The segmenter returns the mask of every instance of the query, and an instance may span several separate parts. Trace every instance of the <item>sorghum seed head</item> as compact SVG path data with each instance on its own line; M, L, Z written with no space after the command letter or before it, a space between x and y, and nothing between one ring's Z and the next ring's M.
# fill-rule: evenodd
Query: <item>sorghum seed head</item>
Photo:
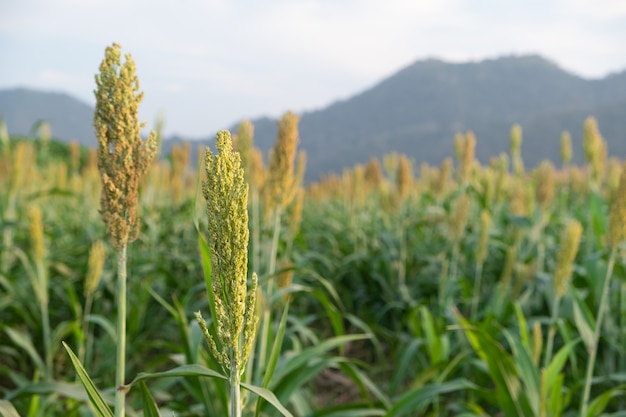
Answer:
M572 146L572 141L571 136L569 132L566 131L561 134L561 159L563 165L568 165L571 161L573 153Z
M582 233L582 226L578 221L572 220L567 225L561 236L561 245L557 255L556 268L554 274L554 289L556 297L561 298L566 294L569 280L573 270L574 261L577 253Z
M106 257L105 247L103 241L96 241L92 246L89 252L88 267L84 287L84 295L87 296L92 295L95 291L100 281Z
M105 57L100 66L100 72L96 77L97 88L95 92L96 100L94 123L99 144L98 153L98 166L102 178L101 212L103 220L112 239L113 246L119 249L136 239L139 232L137 214L139 178L145 174L156 154L157 148L156 133L152 132L145 143L141 140L140 131L144 125L138 121L139 105L144 95L139 90L139 82L135 72L135 64L130 54L126 55L126 60L122 65L120 46L115 44L106 48Z
M609 216L609 242L611 247L614 248L621 244L626 238L626 163L623 164L621 174L617 190L612 201Z

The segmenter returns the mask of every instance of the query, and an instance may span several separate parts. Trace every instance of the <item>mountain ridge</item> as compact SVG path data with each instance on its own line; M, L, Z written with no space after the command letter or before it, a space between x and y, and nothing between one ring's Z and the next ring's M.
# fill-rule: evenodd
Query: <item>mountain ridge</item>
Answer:
M555 63L539 55L509 55L475 62L451 63L433 58L418 60L348 98L337 100L323 108L301 112L300 131L300 148L306 150L308 155L307 179L311 180L329 172L339 172L343 169L390 152L402 152L419 163L439 164L445 157L453 155L453 138L456 133L473 130L477 138L477 157L485 163L492 156L508 151L509 132L513 123L520 123L524 133L522 153L529 167L546 158L558 162L561 132L567 130L572 134L576 161L581 162L582 125L587 116L594 114L608 143L610 154L622 157L626 155L626 118L619 115L626 115L626 70L595 79L587 79L564 70ZM276 137L276 118L262 117L250 119L255 127L255 143L266 155ZM93 108L83 103L90 111L87 120L91 137L89 141L95 145L91 123ZM163 141L165 154L180 139ZM196 142L207 145L213 142L212 136ZM61 137L61 130L53 124L53 135ZM2 99L4 91L0 91L0 113L4 112ZM232 132L236 131L238 122L229 127ZM9 129L14 121L7 117ZM61 138L78 139L75 135Z

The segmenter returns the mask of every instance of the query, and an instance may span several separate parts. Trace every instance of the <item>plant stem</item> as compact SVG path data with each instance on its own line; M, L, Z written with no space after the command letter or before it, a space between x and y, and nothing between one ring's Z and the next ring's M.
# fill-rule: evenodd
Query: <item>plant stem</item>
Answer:
M266 295L265 296L265 306L262 318L262 327L260 337L260 342L256 377L259 378L259 384L262 379L267 353L267 346L269 342L269 338L271 315L271 307L274 284L273 275L275 272L279 238L280 232L280 226L281 210L279 206L274 213L274 222L272 244L270 254Z
M79 359L82 364L85 364L85 357L90 338L88 335L89 329L89 323L88 318L91 313L91 310L93 302L93 295L89 294L86 298L85 304L83 312L81 331L82 335L82 339L79 346L78 355Z
M260 247L260 228L261 224L260 220L259 199L259 195L257 190L254 187L251 191L251 204L252 208L251 212L252 246L252 272L260 271L259 259Z
M52 380L53 376L52 354L51 349L51 336L49 314L48 303L41 305L42 311L42 318L44 345L45 357L46 373L44 376L44 380Z
M553 346L556 329L556 322L558 318L558 313L560 302L560 297L555 296L553 302L552 311L552 315L550 325L548 332L548 336L544 361L543 367L547 368L551 361L553 352Z
M593 335L593 342L589 352L589 359L587 365L584 390L581 405L580 417L585 417L587 413L592 379L598 347L598 343L604 314L606 310L611 276L614 265L617 252L616 247L612 247L606 274L604 281L603 289L597 313L596 324Z
M239 363L236 356L240 353L234 351L234 357L231 358L230 368L230 378L231 400L231 417L241 417L242 414L241 405L240 378Z
M278 207L274 214L273 236L270 256L270 263L269 265L268 274L270 277L275 273L277 257L278 247L281 225L281 209L282 208ZM269 283L273 283L273 280L270 280Z
M478 304L480 298L481 284L483 272L483 262L476 262L476 268L472 301L471 312L470 316L472 320L476 319Z
M404 229L402 226L398 231L399 255L398 274L399 288L402 299L409 305L413 306L416 303L411 298L409 290L406 284L406 265L407 251L404 236Z
M45 366L46 368L45 373L43 376L44 381L48 381L52 379L53 375L52 355L51 346L51 334L49 314L49 288L46 266L43 259L35 259L35 265L37 277L36 277L39 294L38 298L40 303L44 351Z
M127 276L126 269L126 256L127 246L125 245L119 250L118 257L117 292L117 309L118 307L117 326L116 374L115 385L116 389L115 394L115 417L125 417L125 403L126 387L124 387L125 367L126 329L126 280Z
M3 250L0 257L0 271L4 274L8 273L9 270L13 252L13 227L5 227L2 234L3 238L2 244ZM8 198L6 209L4 216L5 222L9 223L15 220L16 211L15 204L16 199L15 195L11 193Z

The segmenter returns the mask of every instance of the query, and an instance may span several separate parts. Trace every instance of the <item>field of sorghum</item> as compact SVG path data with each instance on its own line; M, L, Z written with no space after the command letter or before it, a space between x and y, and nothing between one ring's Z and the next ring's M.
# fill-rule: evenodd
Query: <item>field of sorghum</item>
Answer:
M510 152L482 165L473 156L478 142L471 133L455 137L456 158L443 161L440 167L421 166L418 172L406 156L393 154L310 184L301 184L307 158L298 149L297 117L289 112L280 120L276 144L266 159L253 145L253 125L244 121L232 139L226 131L218 133L217 146L190 169L190 144L149 161L158 150L156 136L144 143L106 136L98 152L41 138L0 138L0 416L43 416L124 415L226 416L230 415L359 416L619 416L626 407L626 270L621 246L626 238L626 171L619 161L607 159L607 148L593 117L585 120L583 148L574 149L567 133L561 138L562 162L558 168L547 162L527 171L521 155L521 127L512 127ZM108 48L97 92L113 87L116 72L115 48ZM572 152L584 152L585 166L570 166ZM126 76L135 72L123 63L118 82ZM117 319L126 316L124 331Z

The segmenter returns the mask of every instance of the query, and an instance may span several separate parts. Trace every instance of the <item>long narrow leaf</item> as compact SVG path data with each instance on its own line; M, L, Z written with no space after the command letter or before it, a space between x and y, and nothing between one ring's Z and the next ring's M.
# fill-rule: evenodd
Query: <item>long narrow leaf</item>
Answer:
M499 405L503 410L507 416L518 416L520 417L531 414L529 402L522 389L521 384L515 371L514 363L509 353L486 332L478 327L473 326L465 319L461 315L458 311L455 311L456 316L462 326L468 340L480 358L486 363L491 377L496 386L496 397Z
M441 340L441 338L436 328L436 324L430 310L424 306L420 306L419 311L422 321L422 326L426 337L427 345L431 362L434 365L447 358L447 352L444 351L444 346Z
M43 375L46 371L46 367L43 360L36 350L29 335L25 333L17 331L9 327L5 327L5 331L9 337L15 344L23 349L33 361L36 366Z
M591 315L586 312L586 307L582 303L579 297L574 297L573 310L574 308L574 320L575 324L580 336L584 343L587 350L589 351L592 347L594 343L593 332L593 328L595 328Z
M540 393L540 377L538 367L533 363L531 352L523 343L520 339L512 335L504 329L503 333L511 346L513 353L513 361L517 372L524 384L524 390L535 415L539 415Z
M143 417L161 417L155 402L146 384L142 381L140 384L142 394L143 412Z
M267 389L249 384L243 383L242 382L241 386L246 389L256 394L265 400L272 405L285 417L294 417L280 402L273 392Z
M285 332L286 330L286 325L289 307L289 302L284 307L282 316L274 340L268 361L268 362L265 368L265 374L262 381L262 387L267 388L274 374L279 359Z
M417 389L413 389L408 391L395 401L393 406L385 415L385 417L398 417L410 414L416 415L434 399L440 395L462 390L476 389L475 385L465 379L458 379L440 384L434 384L425 386Z
M584 417L596 417L600 416L608 404L610 399L623 393L623 391L626 385L621 385L610 389L604 392L594 399L590 404L587 412Z
M59 381L54 381L50 382L35 382L24 385L22 385L17 389L8 393L5 399L10 400L24 396L39 395L45 395L53 393L59 394L65 397L74 399L80 401L88 401L89 398L82 384L74 383L70 383ZM113 404L113 397L101 394L107 404Z
M289 303L288 301L283 310L283 312L273 344L267 364L265 367L265 373L261 384L263 388L267 388L274 374L279 359L285 333L289 307ZM263 403L260 399L256 405L255 417L259 415Z
M577 340L569 343L563 346L553 358L546 370L546 384L548 388L552 387L555 383L558 375L561 371L567 360L569 355L573 348L578 342Z
M151 379L169 377L207 377L216 378L228 381L228 377L210 369L197 365L185 365L164 372L148 373L140 373L133 381L128 384L131 387L143 381ZM293 417L291 413L285 409L272 392L266 389L249 384L241 383L242 387L258 395L271 404L286 417Z
M105 402L102 396L95 386L80 362L71 349L65 342L61 342L68 353L78 376L86 391L89 398L90 403L93 407L99 417L115 417L111 411L111 410Z
M341 345L354 341L368 339L369 335L359 335L347 335L334 337L326 340L314 346L308 348L299 353L295 356L287 360L284 365L280 367L277 376L278 380L291 372L304 366L309 360L319 358L326 352Z
M11 403L5 400L0 400L0 416L3 417L20 417L19 413L17 411Z

